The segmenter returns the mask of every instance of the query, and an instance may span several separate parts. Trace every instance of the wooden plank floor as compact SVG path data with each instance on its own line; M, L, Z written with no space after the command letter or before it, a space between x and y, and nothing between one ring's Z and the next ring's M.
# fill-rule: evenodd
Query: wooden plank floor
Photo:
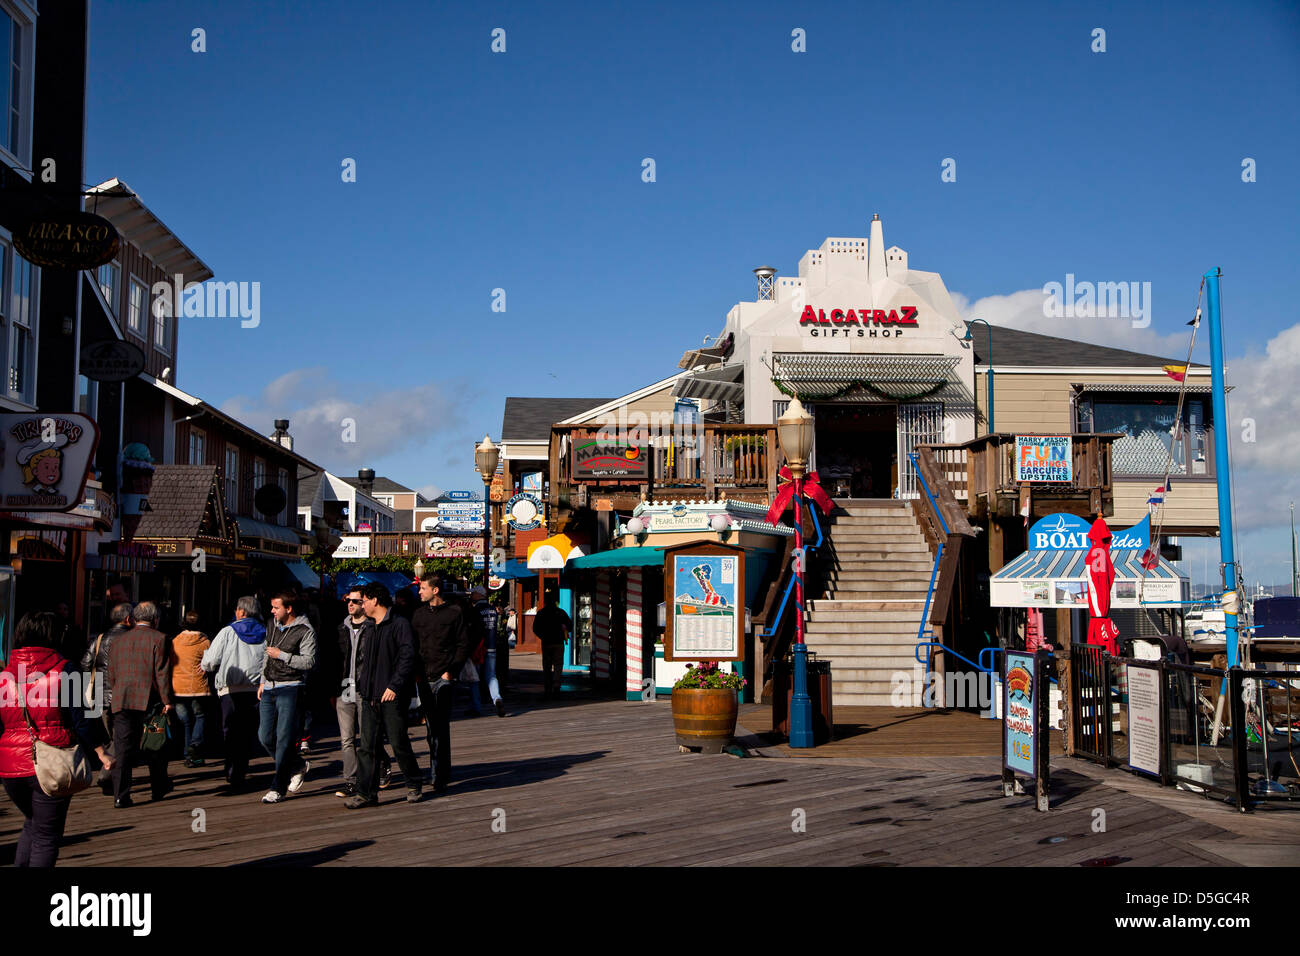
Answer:
M1001 758L1000 721L985 719L971 712L938 709L849 706L835 708L835 739L809 750L791 750L780 735L772 735L771 708L766 705L742 705L738 725L756 738L745 743L765 756L818 757L861 757L984 756ZM1052 735L1052 754L1062 754L1060 733Z
M1199 866L1229 862L1213 848L1248 846L1253 838L1204 813L1192 814L1167 794L1159 802L1138 788L1126 790L1067 767L1054 771L1051 813L1036 813L1029 797L1001 798L997 757L924 755L832 758L826 749L815 759L763 759L678 753L667 700L645 703L604 700L579 692L555 704L516 693L510 718L458 719L453 726L454 779L448 796L408 806L400 784L383 794L380 808L348 812L333 795L341 765L333 738L324 742L303 791L278 805L260 804L261 791L235 796L218 795L220 766L190 770L171 764L178 790L157 804L145 799L120 812L96 790L73 799L60 866L317 865L798 865L1074 865L1105 858L1124 863ZM0 862L10 862L20 818L6 800L0 800ZM412 728L416 754L427 768L422 729ZM1095 807L1107 811L1107 831L1092 832ZM267 774L269 759L256 761L253 772ZM196 811L205 828L195 833Z

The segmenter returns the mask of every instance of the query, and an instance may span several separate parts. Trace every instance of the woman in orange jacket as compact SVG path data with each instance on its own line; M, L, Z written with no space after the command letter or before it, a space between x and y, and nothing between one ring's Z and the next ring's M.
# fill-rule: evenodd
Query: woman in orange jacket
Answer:
M185 767L203 766L205 762L201 754L203 743L209 688L206 672L200 666L201 659L211 642L205 634L197 629L199 618L197 612L190 610L184 616L185 629L174 637L171 644L172 687L176 711L185 729Z

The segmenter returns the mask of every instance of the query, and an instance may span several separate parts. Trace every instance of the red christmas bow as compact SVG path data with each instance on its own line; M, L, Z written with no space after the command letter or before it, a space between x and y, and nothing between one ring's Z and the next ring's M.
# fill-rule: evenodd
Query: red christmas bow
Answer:
M779 477L785 481L778 491L776 498L766 516L768 524L776 524L792 501L795 487L791 472L784 465L779 472ZM802 481L802 490L804 495L810 498L822 509L823 513L828 515L834 510L834 503L820 485L818 473L814 471L807 474Z

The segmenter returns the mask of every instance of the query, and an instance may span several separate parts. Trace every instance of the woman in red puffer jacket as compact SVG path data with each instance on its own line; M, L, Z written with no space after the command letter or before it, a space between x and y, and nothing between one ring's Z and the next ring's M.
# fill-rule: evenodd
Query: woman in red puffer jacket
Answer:
M16 627L13 654L0 675L0 780L10 798L26 819L19 838L15 860L16 866L52 867L57 859L71 797L54 798L44 794L35 775L33 734L24 714L24 704L39 740L59 748L73 747L79 739L84 747L94 750L107 769L112 765L103 748L106 741L101 723L85 717L80 680L62 678L77 671L55 648L60 631L51 612L25 614ZM62 683L64 700L59 698Z

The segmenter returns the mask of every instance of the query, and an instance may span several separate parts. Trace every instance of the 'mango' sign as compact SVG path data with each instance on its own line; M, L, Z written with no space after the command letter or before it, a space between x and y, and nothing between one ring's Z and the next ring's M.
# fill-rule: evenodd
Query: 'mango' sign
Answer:
M574 439L572 452L571 475L572 480L617 480L644 481L649 479L649 456L647 447L594 437Z

